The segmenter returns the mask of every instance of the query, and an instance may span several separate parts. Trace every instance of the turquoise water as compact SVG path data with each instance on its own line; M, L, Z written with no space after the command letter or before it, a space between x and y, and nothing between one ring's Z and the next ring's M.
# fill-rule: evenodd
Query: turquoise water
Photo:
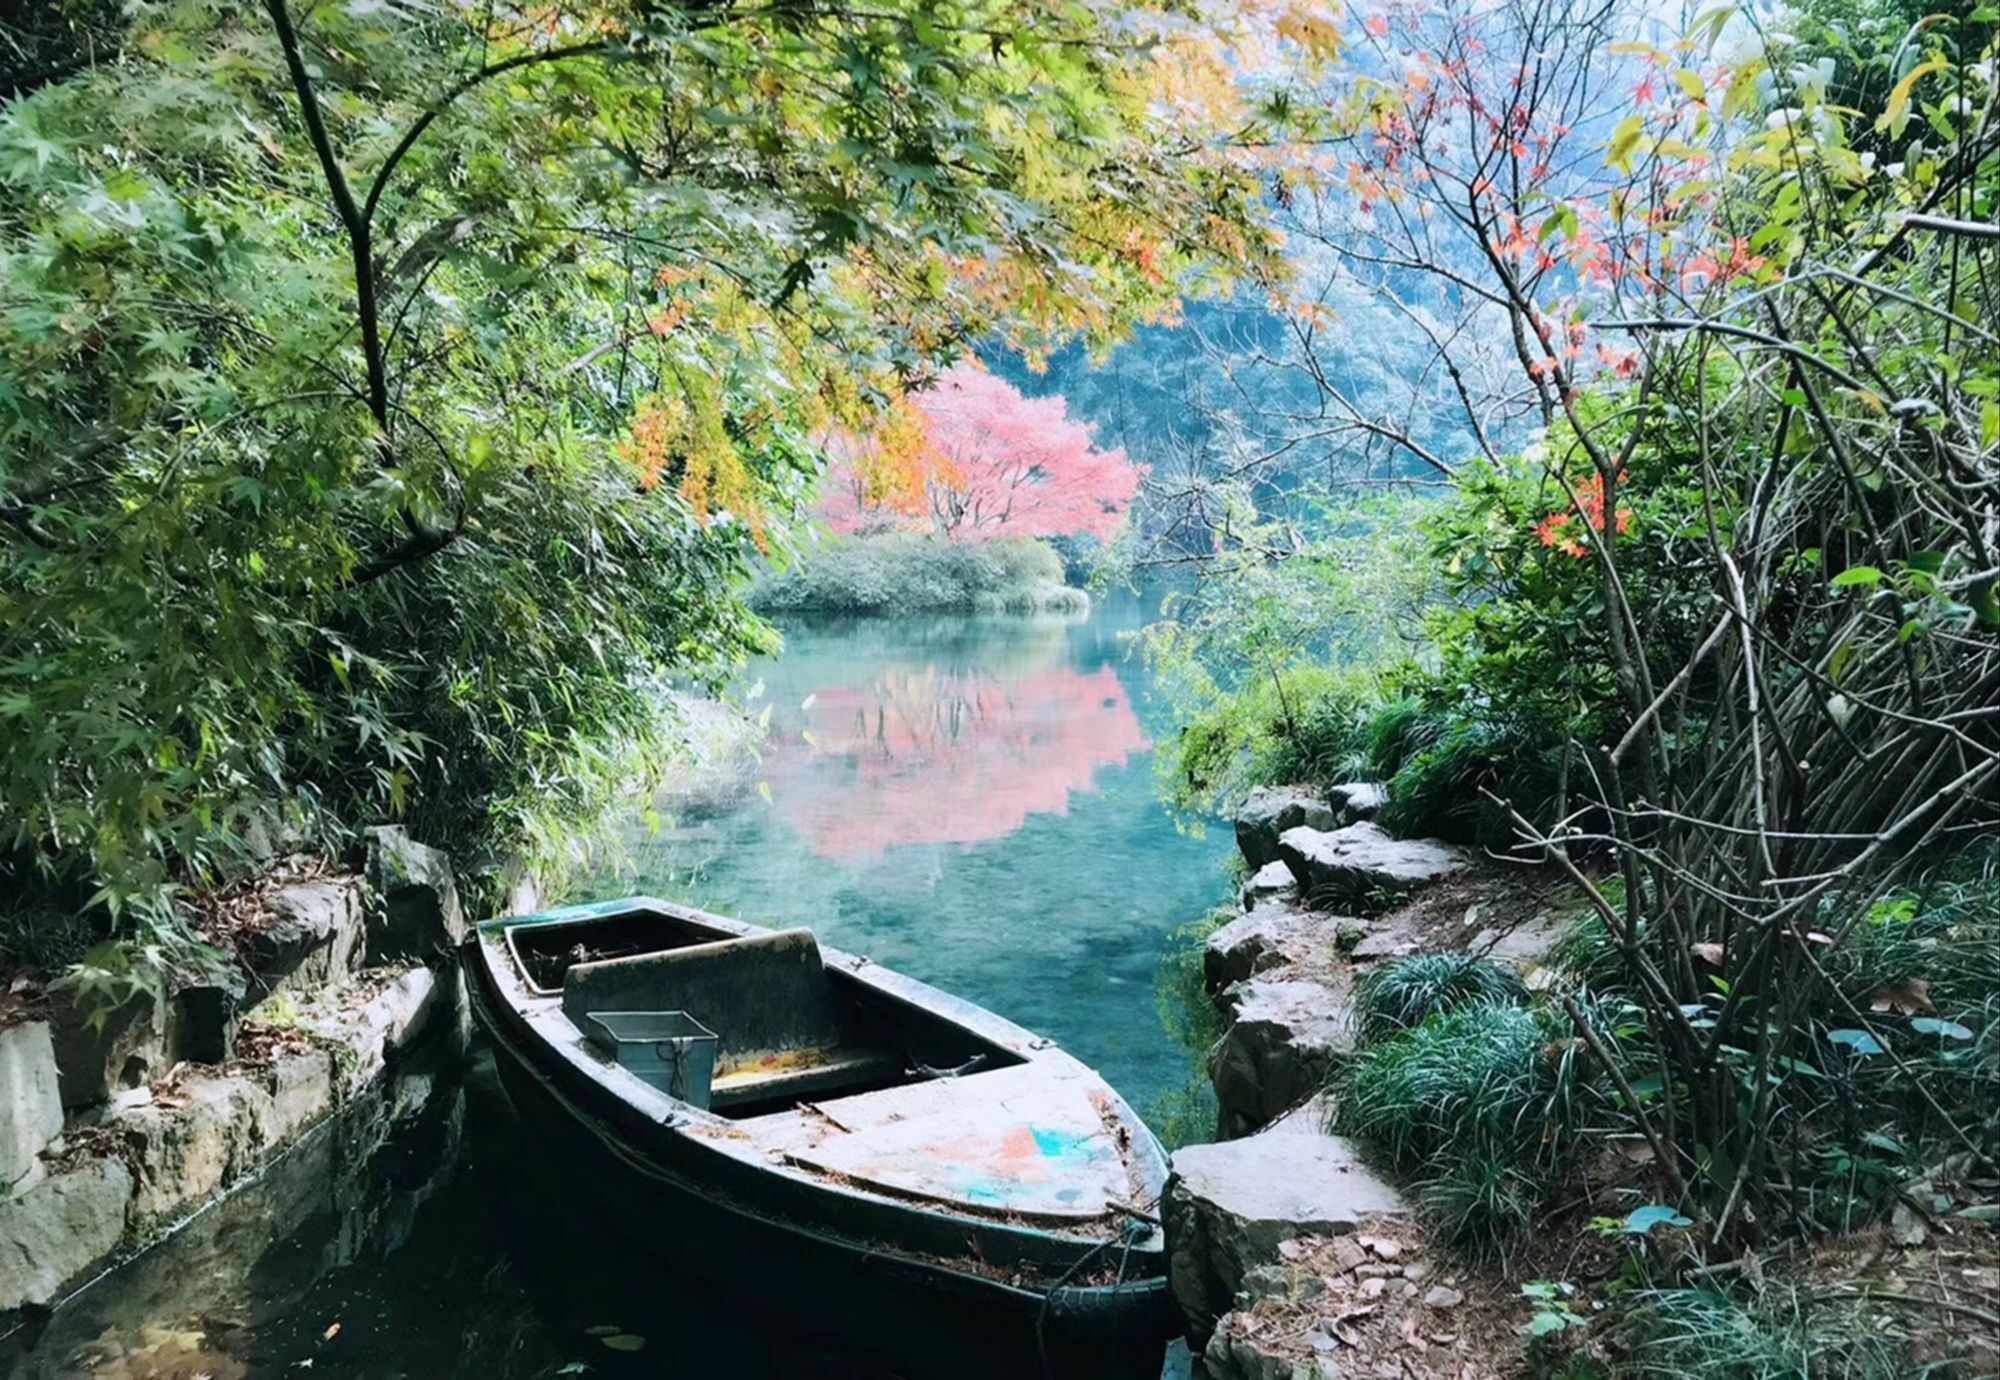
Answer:
M1226 898L1223 830L1198 839L1180 833L1154 796L1151 739L1168 730L1145 668L1125 637L1148 619L1144 600L1113 594L1084 617L956 616L786 622L784 653L749 669L734 693L749 713L769 716L761 757L721 788L659 801L660 828L633 820L626 864L587 887L594 895L651 892L768 925L811 925L823 939L970 999L1056 1041L1098 1070L1140 1110L1187 1080L1186 1056L1164 1033L1156 1010L1155 975L1165 936Z

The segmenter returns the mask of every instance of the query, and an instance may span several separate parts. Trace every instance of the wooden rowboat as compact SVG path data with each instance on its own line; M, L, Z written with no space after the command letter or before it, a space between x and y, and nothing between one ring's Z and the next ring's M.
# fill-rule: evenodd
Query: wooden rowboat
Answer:
M774 931L651 898L635 898L484 922L467 950L468 989L511 1099L608 1226L683 1269L742 1288L879 1351L907 1373L1158 1377L1166 1340L1180 1329L1167 1290L1157 1207L1167 1171L1161 1146L1120 1097L1076 1058L992 1013L858 957L820 947L809 930Z

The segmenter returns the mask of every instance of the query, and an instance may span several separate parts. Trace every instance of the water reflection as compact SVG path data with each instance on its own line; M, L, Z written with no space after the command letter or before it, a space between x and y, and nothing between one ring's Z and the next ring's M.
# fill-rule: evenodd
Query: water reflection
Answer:
M867 686L827 685L810 690L793 715L776 720L781 734L765 765L774 801L788 823L824 858L878 857L891 847L913 844L972 843L1013 833L1034 813L1064 814L1072 792L1088 791L1099 768L1122 763L1148 746L1123 686L1109 665L1087 672L1063 664L1006 679L985 670L927 665L884 667Z
M1124 640L1151 612L1140 600L1111 597L1084 618L942 617L788 622L785 653L751 670L740 692L753 711L769 706L763 760L728 792L659 802L664 829L633 822L629 865L583 883L580 898L650 891L764 924L812 926L825 942L859 952L988 1007L1054 1040L1098 1069L1141 1110L1186 1079L1185 1059L1163 1034L1155 1008L1153 976L1166 935L1225 898L1222 831L1199 840L1180 835L1155 797L1149 739L1164 730L1144 666Z
M629 1257L607 1225L579 1212L561 1167L546 1163L483 1060L469 1063L434 1051L430 1067L415 1067L311 1134L266 1173L162 1244L0 1343L0 1374L23 1380L346 1380L551 1380L555 1377L742 1377L796 1380L892 1380L897 1371L793 1331L782 1310L722 1294Z

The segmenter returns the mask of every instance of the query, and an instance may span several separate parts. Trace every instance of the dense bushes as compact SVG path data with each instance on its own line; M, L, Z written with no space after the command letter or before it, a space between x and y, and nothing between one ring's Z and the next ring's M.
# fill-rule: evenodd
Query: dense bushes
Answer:
M1645 1118L1683 1119L1700 1086L1675 1074L1594 909L1572 919L1553 956L1551 984L1531 994L1511 971L1455 954L1420 955L1388 961L1365 974L1355 993L1362 1048L1334 1085L1336 1128L1359 1139L1414 1179L1420 1203L1447 1238L1474 1252L1507 1251L1531 1226L1566 1204L1596 1201L1593 1213L1613 1230L1648 1190L1591 1164L1609 1146L1641 1142ZM2000 873L1959 860L1948 870L1875 899L1851 934L1816 938L1824 958L1789 975L1782 1018L1799 1035L1793 1052L1779 1056L1725 1043L1717 1047L1739 1114L1755 1117L1789 1153L1788 1218L1765 1229L1849 1232L1886 1219L1912 1175L1925 1175L1929 1208L1945 1217L1965 1205L1966 1177L2000 1137ZM1687 1012L1695 1029L1714 1030L1731 1002L1727 984L1716 982ZM1578 1030L1569 1001L1637 1099L1633 1106ZM1687 957L1704 972L1719 972L1726 955L1706 947ZM1741 1166L1714 1163L1703 1170L1733 1184ZM1662 1303L1661 1323L1698 1300Z
M1086 593L1065 586L1063 561L1047 544L1031 538L1011 538L982 542L949 542L915 533L835 540L799 556L791 567L763 576L750 592L751 605L763 613L802 611L871 614L919 611L1071 611L1089 606Z
M752 551L783 550L831 434L861 429L979 338L1037 350L1165 312L1188 285L1268 268L1255 176L1189 159L1158 132L1203 122L1114 77L1126 32L1094 11L1067 13L1055 42L995 46L1029 8L895 3L866 12L553 6L527 17L481 5L219 5L133 0L22 29L19 83L0 85L0 893L78 910L146 954L186 939L187 898L281 852L337 853L358 827L392 817L471 860L522 847L549 858L668 742L661 684L702 682L766 641L738 598ZM939 584L1039 598L1053 558L1014 551L963 553Z

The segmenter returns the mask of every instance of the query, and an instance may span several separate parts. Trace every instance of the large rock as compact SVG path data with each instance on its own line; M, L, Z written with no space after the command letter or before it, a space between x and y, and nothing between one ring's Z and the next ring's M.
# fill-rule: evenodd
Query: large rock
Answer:
M1280 1242L1306 1234L1329 1236L1353 1232L1370 1216L1408 1212L1398 1193L1366 1167L1351 1144L1322 1130L1323 1109L1313 1102L1259 1135L1223 1143L1187 1147L1175 1153L1163 1206L1171 1287L1190 1325L1190 1341L1197 1351L1206 1345L1218 1319L1230 1310L1249 1270L1277 1261Z
M1248 877L1241 888L1240 897L1242 908L1246 911L1253 909L1262 902L1273 899L1294 899L1297 895L1297 883L1290 870L1284 862L1280 860L1268 863Z
M358 971L363 953L363 910L359 883L349 876L294 883L275 889L266 902L273 918L265 927L246 936L242 943L243 958L252 975L248 999L253 1005L276 990L305 991L345 984Z
M1367 932L1367 922L1355 918L1303 911L1281 900L1266 898L1237 920L1221 927L1208 937L1204 953L1204 981L1211 995L1258 975L1287 966L1322 964L1360 940Z
M133 1224L143 1236L173 1225L213 1195L240 1179L258 1163L270 1142L264 1132L271 1100L269 1092L248 1074L211 1074L182 1079L172 1093L114 1109L103 1125L123 1140L127 1160L137 1171Z
M1376 819L1387 803L1387 791L1383 785L1375 783L1348 783L1332 787L1328 793L1328 803L1334 815L1337 827L1357 822Z
M115 1005L105 1005L99 996L62 984L48 993L51 1035L58 1072L61 1103L67 1109L95 1105L116 1093L142 1085L166 1066L168 1047L167 1009L148 990L137 990Z
M1359 822L1331 832L1301 826L1288 830L1279 837L1279 854L1311 903L1316 906L1350 906L1373 912L1387 908L1396 898L1464 871L1472 864L1469 853L1456 846L1436 840L1397 840L1371 822Z
M19 1197L0 1197L0 1312L52 1302L119 1243L125 1232L127 1210L133 1195L132 1176L121 1162L109 1158L90 1161L45 1179Z
M1334 813L1320 793L1305 787L1282 786L1254 788L1238 810L1235 820L1236 840L1244 858L1253 870L1277 859L1279 838L1286 830L1302 826L1329 829L1335 825Z
M446 853L414 841L401 826L383 826L370 830L364 874L381 902L368 928L368 962L421 959L464 942L468 925L459 900L451 859Z
M363 1001L331 1000L306 1005L300 1012L300 1024L323 1039L335 1041L351 1053L351 1059L343 1061L349 1090L358 1089L379 1076L396 1053L426 1033L432 1022L448 1011L456 998L456 967L451 970L454 981L444 981L430 968L415 968L401 974Z
M40 1154L48 1144L62 1133L64 1120L54 1048L48 1023L30 1020L0 1030L0 1199L29 1178L31 1171L38 1171Z
M1252 979L1225 990L1219 1003L1231 1023L1208 1054L1208 1069L1219 1107L1218 1133L1226 1137L1239 1136L1263 1127L1320 1092L1340 1062L1354 1051L1355 1032L1345 972L1335 969L1327 981Z

